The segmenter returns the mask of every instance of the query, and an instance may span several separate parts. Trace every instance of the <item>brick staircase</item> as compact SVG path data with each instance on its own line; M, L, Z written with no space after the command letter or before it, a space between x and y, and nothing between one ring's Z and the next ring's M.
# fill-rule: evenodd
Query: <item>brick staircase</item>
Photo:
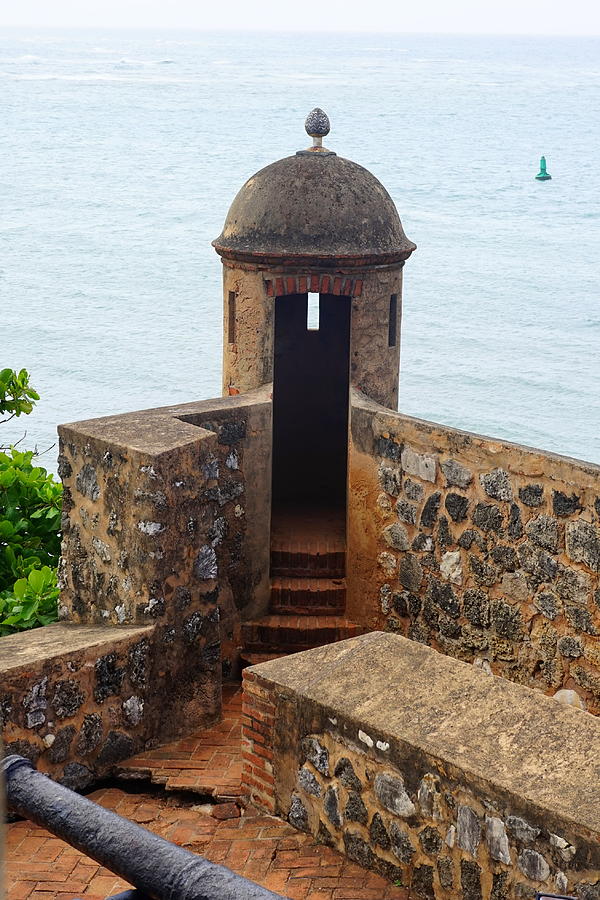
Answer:
M269 614L242 624L242 658L248 665L352 637L362 633L364 629L345 618L346 591L345 576L345 539L343 518L335 511L309 511L293 510L274 514L271 545L271 597Z

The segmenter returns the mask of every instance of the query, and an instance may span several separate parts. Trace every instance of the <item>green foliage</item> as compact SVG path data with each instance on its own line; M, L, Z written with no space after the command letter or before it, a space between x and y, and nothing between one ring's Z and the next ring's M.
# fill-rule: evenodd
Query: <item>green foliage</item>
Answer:
M42 625L46 625L56 620L57 616L57 602L59 594L56 579L56 571L45 565L40 569L32 569L27 577L18 579L13 585L12 590L0 595L0 637L18 630L30 629Z
M56 574L60 550L60 526L62 487L43 467L35 465L36 452L19 450L13 447L0 454L0 635L47 624L56 620L58 592ZM29 385L29 374L24 370L18 373L5 369L0 372L0 412L10 412L10 418L31 412L38 395Z
M37 393L29 384L29 373L24 368L17 373L9 368L0 370L0 413L10 413L9 418L17 417L23 414L29 414L39 397Z

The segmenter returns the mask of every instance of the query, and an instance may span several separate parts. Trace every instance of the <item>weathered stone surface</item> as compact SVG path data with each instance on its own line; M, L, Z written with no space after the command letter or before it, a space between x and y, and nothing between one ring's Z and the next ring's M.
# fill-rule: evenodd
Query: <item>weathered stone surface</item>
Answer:
M443 578L454 584L460 584L462 581L462 568L460 551L456 551L452 552L448 551L442 557L440 564L440 572Z
M568 604L565 604L564 610L566 619L573 628L580 632L593 635L597 634L597 630L593 622L590 612L586 609Z
M411 884L411 893L426 900L435 900L434 881L434 870L432 866L426 865L419 865L414 868Z
M399 518L408 524L415 525L416 523L417 509L415 505L404 499L399 499L396 504L396 511Z
M399 523L393 523L385 528L382 533L386 544L396 550L401 551L406 551L410 548L410 543L406 529Z
M527 542L522 544L518 548L518 553L521 567L532 576L537 583L553 581L558 570L558 565L555 559L544 550Z
M560 608L556 597L553 593L545 591L547 592L541 592L534 597L534 605L545 617L551 620L555 619L559 612Z
M523 529L521 513L519 506L515 503L511 503L509 515L509 519L507 531L509 536L514 539L519 539L523 534Z
M76 733L76 729L72 724L61 729L56 733L55 738L51 745L48 753L48 757L51 763L55 764L65 762L68 758L70 752L71 744Z
M463 495L450 492L445 499L445 507L453 521L458 523L464 521L467 517L469 505L469 499Z
M304 766L298 772L297 782L299 787L307 793L319 798L322 793L321 785L312 772Z
M505 871L493 873L492 886L492 890L490 896L490 900L507 900L510 885L509 880L509 872Z
M368 811L359 793L352 790L349 794L347 803L344 812L345 818L349 821L355 821L361 824L366 825L368 821Z
M480 819L474 811L468 806L464 805L460 805L457 812L456 839L459 846L464 850L475 856L481 840L481 833L482 827Z
M402 466L405 472L411 475L416 476L425 481L435 482L436 474L436 461L434 457L418 454L409 447L405 446L402 452L401 458Z
M492 498L503 501L511 501L513 496L508 472L502 469L494 469L491 473L480 476L480 482L486 494Z
M448 890L452 889L454 881L453 874L453 867L451 858L447 857L440 857L437 861L438 874L440 885L444 890Z
M473 625L477 625L480 628L487 628L490 623L490 601L488 596L485 592L471 588L464 593L463 602L465 616Z
M95 750L99 745L101 741L103 732L102 720L99 715L93 713L85 715L77 743L77 753L82 756L86 756Z
M369 835L371 842L385 850L390 849L391 845L390 837L386 829L382 818L379 813L374 813L369 829Z
M302 749L305 759L309 761L321 774L327 777L329 776L329 751L320 742L316 737L307 737L302 744Z
M396 822L392 822L390 828L391 849L395 856L403 863L410 863L416 851L407 832L400 827Z
M519 854L517 859L518 865L523 874L532 881L537 882L543 882L547 880L550 874L550 869L548 864L544 857L537 851L530 849L523 849Z
M482 900L481 879L481 868L477 863L469 860L462 859L460 864L461 874L461 883L463 900Z
M130 736L122 732L110 731L96 760L96 766L101 770L109 767L124 759L133 755L134 749L134 742Z
M423 508L421 515L420 522L421 526L430 528L434 525L437 519L438 515L441 498L441 492L435 492L429 496Z
M396 462L400 462L402 446L394 440L380 435L376 442L376 451L377 455L390 459Z
M486 840L491 857L509 866L511 862L509 844L507 834L503 821L499 818L495 817L486 817Z
M323 802L323 806L325 813L332 824L338 828L342 826L342 820L339 809L339 798L337 788L330 785L327 789Z
M571 559L577 562L583 562L596 572L600 572L600 529L581 519L566 524L566 552Z
M402 817L410 817L415 813L416 809L405 789L403 780L397 776L385 774L381 774L376 776L374 784L375 793L379 801L384 808L390 812Z
M522 640L523 636L523 620L519 608L498 600L494 600L491 604L490 611L491 623L497 633L509 640Z
M302 831L308 831L309 826L308 813L301 799L298 795L293 795L291 801L290 807L288 815L288 820L292 826Z
M530 484L519 489L519 498L526 506L535 508L540 506L543 504L544 492L544 487L540 484Z
M117 658L115 653L110 653L97 660L95 667L95 671L96 685L94 689L94 697L97 703L101 703L112 695L119 695L125 674L125 669L117 665Z
M400 583L408 590L417 593L420 587L423 576L423 570L417 556L407 553L402 558L400 562L399 577Z
M365 868L372 868L375 861L373 852L367 842L358 834L347 831L345 831L343 837L346 855L352 860Z
M334 773L336 777L338 777L340 781L348 790L358 792L362 791L362 784L360 780L357 776L350 760L343 756L336 765Z
M482 550L484 547L484 540L478 531L471 529L466 529L459 538L458 543L461 548L470 550L474 543Z
M554 490L552 497L553 511L556 516L567 517L572 515L582 510L583 508L580 502L580 497L573 493L569 496L563 492Z
M503 515L501 509L497 506L493 504L478 503L473 514L473 520L474 524L485 532L498 531L502 528L503 522Z
M379 482L383 490L388 494L395 497L399 496L402 482L402 476L400 470L390 468L389 466L381 465L379 469Z
M585 607L591 593L592 587L590 576L583 572L562 566L559 566L558 575L556 579L556 592L563 601L575 603Z
M506 572L513 572L518 566L518 557L515 549L509 546L499 544L492 548L491 557L495 564L502 570Z
M539 546L554 553L558 551L558 522L554 517L541 515L527 522L526 531L530 539Z
M432 826L426 826L419 834L419 841L424 852L431 856L437 856L442 848L442 839L437 829Z
M94 775L89 769L81 764L74 762L70 762L64 768L63 776L59 779L60 783L74 791L83 791L90 787L94 782Z
M441 468L444 475L449 486L455 486L466 489L473 480L472 472L465 466L454 459L449 459L441 463Z
M135 695L132 695L123 702L122 707L125 720L133 727L139 725L143 718L144 706L144 701L139 697Z
M460 614L460 605L455 593L451 586L434 578L430 578L427 596L428 599L453 618L457 618Z
M100 494L96 470L90 463L85 463L75 480L76 487L79 492L90 500L95 501L99 498Z
M557 644L559 652L564 656L570 658L577 658L583 655L583 650L582 644L579 638L567 635L565 635L559 639Z
M424 486L407 478L404 482L404 491L408 499L418 502L422 500L424 495Z
M54 694L51 705L55 713L58 718L68 718L75 715L86 699L79 682L72 679L67 679L55 682Z
M218 574L218 564L215 550L212 546L206 545L198 552L194 566L194 573L198 579L206 581L215 579Z

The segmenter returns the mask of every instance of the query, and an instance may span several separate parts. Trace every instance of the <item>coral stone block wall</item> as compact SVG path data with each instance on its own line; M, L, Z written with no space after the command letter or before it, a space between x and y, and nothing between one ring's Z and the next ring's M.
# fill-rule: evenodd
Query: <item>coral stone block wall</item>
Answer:
M372 634L257 666L245 671L245 782L256 805L286 818L293 826L334 847L357 863L409 888L410 896L427 900L512 900L535 897L536 891L576 894L582 900L596 900L600 893L600 819L598 815L597 748L600 737L600 721L584 711L570 708L395 635Z
M591 712L600 713L600 467L425 422L385 410L355 393L352 408L352 440L350 458L348 616L369 626L396 631L453 656L478 663L505 677L552 694L566 690L565 699L584 705Z
M1 639L0 715L5 751L29 757L41 769L75 790L86 788L119 761L143 748L160 734L162 728L172 726L168 708L179 705L173 696L174 685L165 672L164 656L151 627L114 629L58 624ZM205 714L218 708L219 693L210 680L205 686L206 695L200 711ZM180 686L187 688L191 702L195 693L183 679ZM197 712L190 704L189 713Z
M268 603L268 554L270 475L270 400L249 395L82 422L61 427L60 471L64 485L64 496L61 616L65 621L111 625L158 623L171 645L212 645L215 662L219 659L220 621L227 671L234 667L241 608L255 613Z
M60 613L62 623L0 640L0 708L5 746L36 761L41 769L75 787L85 787L125 757L211 722L220 714L222 675L234 672L238 664L241 615L261 614L269 602L269 578L271 405L269 395L246 395L77 423L60 428L60 470L64 486Z

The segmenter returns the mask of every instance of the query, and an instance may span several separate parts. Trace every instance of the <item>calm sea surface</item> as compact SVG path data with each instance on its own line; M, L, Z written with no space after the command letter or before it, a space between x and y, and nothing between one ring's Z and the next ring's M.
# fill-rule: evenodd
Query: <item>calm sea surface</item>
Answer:
M17 439L26 427L28 445L53 445L58 422L219 395L221 355L221 265L210 245L238 188L253 171L308 144L302 121L312 106L323 106L333 122L327 146L371 169L392 193L407 233L419 246L405 268L400 407L407 414L600 462L600 158L600 40L369 35L212 34L169 32L4 32L0 32L0 366L27 367L43 398L33 416L1 427L0 443ZM533 180L543 152L554 180L542 184ZM56 447L43 458L53 469Z

